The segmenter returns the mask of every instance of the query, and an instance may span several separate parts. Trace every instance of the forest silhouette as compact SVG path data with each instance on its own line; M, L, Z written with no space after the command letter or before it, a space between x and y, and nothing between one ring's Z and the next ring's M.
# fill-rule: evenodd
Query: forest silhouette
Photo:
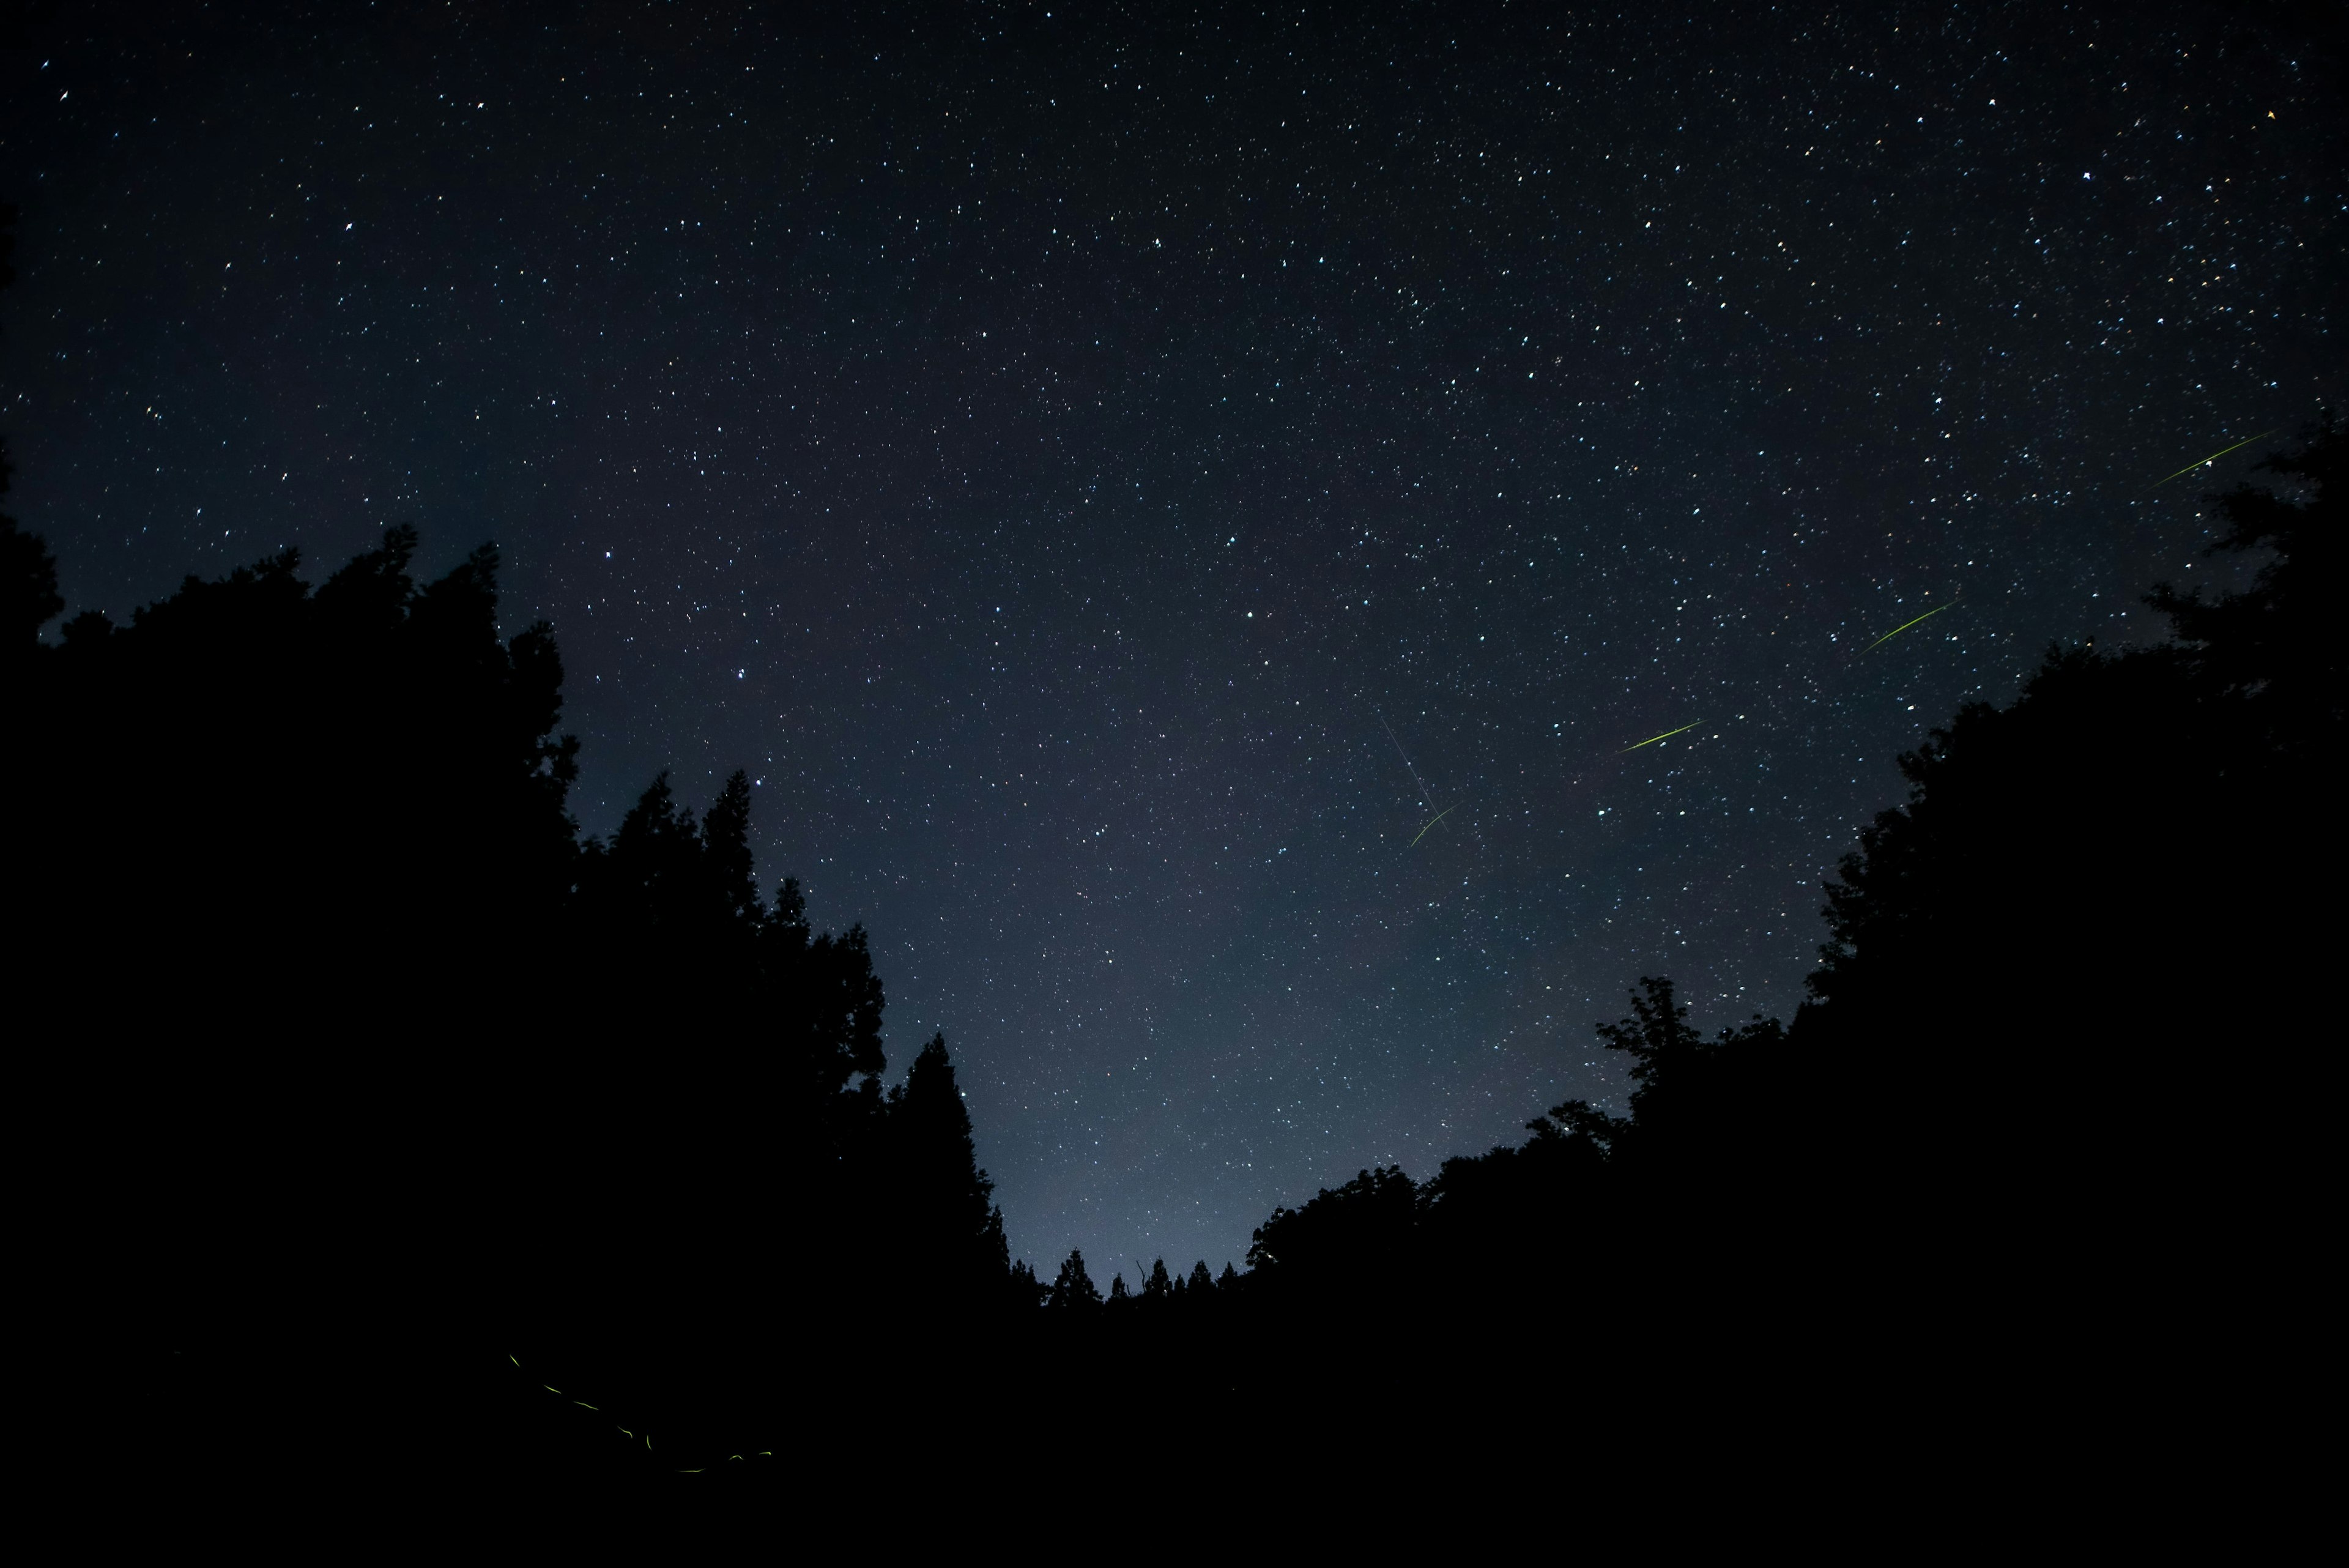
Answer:
M1379 1168L1266 1218L1240 1269L1165 1262L1102 1290L1080 1253L1041 1271L1011 1259L943 1036L885 1092L884 992L862 930L812 931L796 882L755 882L750 782L738 772L698 814L656 778L608 839L583 836L566 805L579 743L561 732L562 659L550 627L501 633L494 548L425 581L409 527L313 584L292 551L181 589L119 623L86 612L43 637L64 607L46 543L0 518L12 878L9 1000L17 1038L48 1053L64 1240L103 1251L78 1288L171 1399L257 1410L259 1428L348 1433L367 1367L398 1366L407 1473L579 1479L770 1474L808 1485L860 1478L909 1440L1084 1450L1076 1413L1144 1403L1148 1439L1174 1451L1228 1438L1242 1410L1257 1441L1304 1450L1409 1421L1472 1423L1559 1403L1614 1411L1687 1387L1870 1388L1889 1407L1953 1408L2036 1379L2106 1410L2148 1397L2142 1369L2255 1297L2287 1314L2312 1293L2306 1196L2326 1186L2310 986L2334 941L2342 668L2321 607L2340 577L2344 436L2329 417L2214 505L2227 530L2212 548L2261 562L2243 590L2214 598L2155 590L2174 637L2148 649L2054 649L2009 706L1970 705L1901 763L1910 794L1868 826L1826 889L1828 938L1798 1013L1702 1035L1667 978L1640 978L1627 1017L1598 1028L1635 1085L1620 1115L1571 1101L1532 1118L1525 1139L1413 1177Z

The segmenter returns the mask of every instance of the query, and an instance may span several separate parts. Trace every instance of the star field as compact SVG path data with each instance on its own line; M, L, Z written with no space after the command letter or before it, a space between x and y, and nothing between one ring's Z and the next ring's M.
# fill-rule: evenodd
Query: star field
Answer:
M18 516L57 552L70 613L132 607L290 544L320 573L409 520L437 566L492 536L506 553L506 624L555 623L584 771L574 810L604 833L661 768L698 805L738 766L757 781L761 879L800 875L820 924L865 924L889 992L892 1063L946 1030L1017 1254L1047 1262L1081 1245L1100 1278L1153 1259L1237 1261L1266 1212L1377 1162L1426 1174L1571 1095L1621 1105L1590 1031L1642 973L1672 975L1706 1029L1795 1006L1822 934L1820 878L1900 787L1893 758L1969 700L2006 701L2050 640L2149 639L2148 585L2212 576L2199 496L2243 473L2261 444L2157 489L2156 478L2256 431L2293 429L2344 395L2342 66L2290 26L2206 8L2015 5L1568 14L1564 7L1210 10L974 5L892 12L819 33L727 6L418 8L395 21L337 7L131 29L67 18L6 57L5 190L24 211L0 371ZM2011 1063L1988 1059L1980 1089L2026 1093Z

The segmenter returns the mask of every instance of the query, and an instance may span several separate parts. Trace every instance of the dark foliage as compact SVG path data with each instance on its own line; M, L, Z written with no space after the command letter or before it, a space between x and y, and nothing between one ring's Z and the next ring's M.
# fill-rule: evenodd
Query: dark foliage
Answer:
M2212 603L2158 591L2152 601L2177 618L2178 643L2121 657L2054 650L2011 709L1970 708L1901 764L1912 785L1909 805L1880 815L1827 889L1831 937L1792 1035L1816 1060L1826 1158L1883 1173L1921 1248L2035 1251L2044 1270L2076 1274L2148 1267L2189 1228L2216 1228L2251 1185L2288 1189L2306 1176L2307 1142L2220 1115L2187 1137L2178 1121L2180 1087L2195 1083L2302 1104L2316 1084L2300 981L2317 971L2336 926L2309 889L2330 884L2340 865L2337 814L2318 783L2342 736L2339 654L2321 628L2324 583L2336 579L2343 531L2342 433L2328 421L2293 455L2263 465L2307 485L2298 503L2244 486L2215 502L2231 526L2216 550L2274 549L2250 591ZM1992 1057L2035 1085L2024 1103L1995 1107L1974 1087Z
M1530 1124L1528 1142L1449 1162L1419 1185L1397 1169L1370 1171L1259 1228L1239 1293L1254 1327L1220 1352L1247 1376L1341 1413L1372 1366L1377 1403L1439 1409L1471 1387L1469 1346L1539 1344L1558 1324L1603 1324L1656 1377L1699 1378L1709 1399L1768 1369L1812 1368L1774 1400L1853 1390L1896 1366L1909 1410L2066 1394L2108 1415L2152 1399L2141 1368L2257 1301L2273 1321L2304 1326L2317 1291L2300 1245L2333 1177L2321 1126L2323 1030L2304 992L2337 940L2329 893L2341 871L2337 808L2320 782L2342 739L2340 659L2320 620L2343 540L2342 435L2329 421L2266 468L2302 485L2298 500L2244 486L2213 501L2230 525L2216 550L2272 549L2249 591L2211 603L2158 591L2180 640L2124 656L2054 649L2011 707L1971 706L1902 763L1910 799L1878 816L1826 888L1830 940L1792 1028L1762 1018L1704 1040L1664 979L1643 979L1630 1016L1598 1032L1631 1062L1628 1116L1569 1101ZM2194 1090L2256 1102L2256 1116L2189 1103Z
M1081 1251L1073 1251L1061 1267L1044 1303L1048 1309L1059 1313L1080 1314L1089 1312L1103 1304L1101 1293L1092 1280L1084 1263Z
M2343 720L2344 658L2339 639L2325 634L2328 602L2343 576L2344 493L2349 493L2349 441L2329 415L2296 452L2271 453L2259 465L2305 492L2300 499L2245 483L2214 501L2230 527L2209 549L2214 555L2267 551L2251 589L2209 603L2199 590L2180 596L2169 584L2159 585L2148 600L2171 618L2185 660L2202 682L2248 701L2266 748L2295 760L2315 756L2317 748L2338 735Z
M55 1096L68 1108L103 1101L70 1138L82 1222L108 1234L129 1277L108 1295L126 1339L212 1368L345 1358L361 1343L384 1365L494 1371L524 1354L546 1386L589 1386L638 1423L702 1446L753 1440L786 1406L847 1421L890 1381L862 1364L927 1320L994 1316L1034 1300L1032 1276L1015 1276L942 1036L883 1095L882 992L863 931L812 933L795 882L764 902L751 879L750 784L738 773L699 819L657 779L608 842L581 841L564 807L577 743L557 733L561 667L547 628L499 635L493 551L419 584L410 529L311 588L290 554L180 591L119 627L88 615L29 653L11 691L10 809L20 915L11 933L11 992L21 1039L55 1041ZM437 1448L449 1466L576 1455L498 1417ZM471 1409L464 1380L437 1395L447 1411Z

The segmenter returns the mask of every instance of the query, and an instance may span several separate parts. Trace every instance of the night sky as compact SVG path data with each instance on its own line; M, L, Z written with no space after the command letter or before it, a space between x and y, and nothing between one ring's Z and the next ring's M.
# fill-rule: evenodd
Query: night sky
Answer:
M1380 1162L1423 1176L1571 1095L1623 1104L1591 1033L1642 973L1673 976L1706 1029L1794 1008L1823 934L1821 881L1869 815L1901 797L1894 758L1968 700L2006 701L2051 639L2143 640L2152 581L2212 579L2199 500L2342 396L2348 150L2339 64L2267 9L2014 6L1235 9L1009 5L858 10L854 30L693 5L171 7L168 23L72 5L4 58L0 196L20 205L19 285L0 300L0 417L19 469L9 508L57 551L69 607L113 614L291 545L319 578L395 522L417 523L435 574L487 537L504 550L507 630L547 618L563 642L583 828L605 834L660 769L698 806L740 766L756 780L761 880L800 875L819 925L865 924L888 990L892 1064L946 1031L1017 1253L1050 1266L1081 1245L1095 1272L1238 1259L1266 1213ZM2023 1064L1986 1054L1969 1094L2028 1096ZM2233 441L2282 429L2200 472L2154 482Z

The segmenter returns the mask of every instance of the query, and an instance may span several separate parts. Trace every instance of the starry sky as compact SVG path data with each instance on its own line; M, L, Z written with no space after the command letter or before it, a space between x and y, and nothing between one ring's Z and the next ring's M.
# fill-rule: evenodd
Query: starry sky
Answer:
M698 805L738 766L755 779L761 878L801 876L819 924L864 923L889 992L892 1061L946 1031L1017 1252L1046 1266L1080 1245L1096 1273L1239 1257L1267 1212L1378 1162L1425 1175L1570 1095L1619 1106L1627 1085L1592 1042L1640 974L1673 976L1707 1029L1794 1007L1823 933L1820 883L1868 815L1901 796L1894 758L1968 700L2007 701L2050 639L2143 640L2150 582L2214 580L2201 495L2241 475L2261 442L2162 486L2158 479L2242 437L2295 429L2344 395L2344 78L2288 5L1101 6L1044 3L853 9L677 5L67 7L0 42L0 196L21 206L17 286L0 300L0 416L19 467L10 509L57 550L69 607L124 615L179 583L297 545L318 576L405 520L437 571L487 538L504 550L508 629L547 618L564 649L582 827L605 834L660 769ZM1986 1054L1981 1092L2027 1094L2019 1064Z

